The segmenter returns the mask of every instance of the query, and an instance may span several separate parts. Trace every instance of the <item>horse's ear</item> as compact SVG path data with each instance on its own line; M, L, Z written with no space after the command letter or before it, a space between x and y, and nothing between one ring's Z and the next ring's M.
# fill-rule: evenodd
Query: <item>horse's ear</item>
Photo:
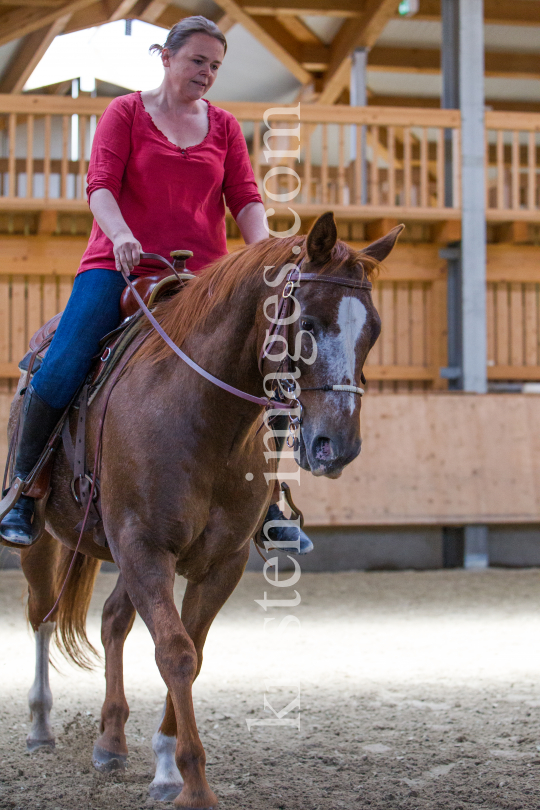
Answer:
M362 253L374 259L378 262L383 262L391 252L395 245L399 236L406 226L401 224L392 229L383 237L374 242L362 250Z
M325 263L330 257L331 252L337 241L337 230L334 218L333 212L326 212L319 217L313 225L308 235L306 245L308 261L318 265Z

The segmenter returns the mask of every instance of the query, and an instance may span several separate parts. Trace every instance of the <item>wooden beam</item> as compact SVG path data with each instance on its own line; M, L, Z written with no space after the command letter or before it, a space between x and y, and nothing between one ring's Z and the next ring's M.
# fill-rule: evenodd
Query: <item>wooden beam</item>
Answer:
M143 21L154 24L156 20L165 10L169 4L166 0L139 0L134 9L133 10L134 16L135 16Z
M440 97L397 96L385 95L370 95L368 99L368 104L380 107L389 107L440 108ZM505 111L528 112L540 112L540 102L524 101L519 101L504 99L491 99L487 96L485 104L494 110Z
M172 28L172 26L185 17L192 16L192 11L188 11L170 3L154 22L155 25L168 29Z
M399 224L398 219L382 218L367 223L365 228L366 236L369 242L375 241L383 237L391 230Z
M292 17L281 18L274 16L259 16L258 21L262 28L279 44L289 52L306 70L315 71L325 71L331 54L329 48L314 37L314 41L301 41L291 33L289 26L282 23L282 20L294 20Z
M399 0L366 0L365 6L361 16L344 25L338 32L332 44L332 54L330 63L324 78L324 85L319 99L321 103L332 103L337 99L350 78L350 58L354 49L358 47L372 48L388 22L394 15L399 4Z
M37 232L38 235L51 235L57 231L58 225L58 211L52 209L39 212Z
M514 222L503 223L495 227L496 243L525 244L532 241L529 227L529 223L521 221L512 221Z
M72 14L91 5L95 0L68 0L70 1L45 12L42 8L18 8L0 15L0 45L4 44L38 30L53 23L60 18L68 14Z
M64 30L70 18L69 14L59 18L52 24L29 34L24 38L11 61L0 83L0 93L21 93L26 82L43 56L55 37Z
M262 27L255 19L245 12L243 8L234 0L217 0L217 3L224 12L241 25L265 47L303 84L307 84L311 79L311 75L290 52Z
M507 25L540 26L540 15L537 3L530 0L484 0L484 20L485 24ZM440 0L420 0L420 8L414 19L420 21L439 21L441 17L440 6Z
M94 0L93 4L73 15L66 29L66 33L85 29L123 18L142 18L140 13L148 6L147 0L114 0L114 2L108 2L108 0Z
M438 374L438 369L429 367L419 366L377 365L366 364L364 369L367 379L372 381L379 380L407 380L412 381L433 380Z
M236 24L236 21L226 13L223 13L216 21L216 23L222 33L225 34Z
M453 128L460 126L460 114L458 110L385 107L370 107L358 108L347 105L305 105L302 111L302 122L309 123L371 124L381 126L391 125L408 127L412 126ZM48 95L29 95L17 96L5 94L0 96L0 113L33 114L64 114L101 115L110 102L109 98L99 97L95 98L81 97L77 99L65 98ZM216 105L230 112L240 121L261 121L268 108L268 102L241 102L215 101ZM527 128L526 121L521 114L509 114L506 119L509 128ZM279 115L274 115L273 120L290 121L290 113ZM540 126L540 118L528 116L530 126Z
M378 46L371 50L368 57L368 68L386 71L434 74L440 73L441 67L440 49L432 49L385 47ZM485 76L536 78L540 78L540 55L535 53L497 52L485 51Z
M72 15L68 24L65 29L65 33L71 33L106 23L114 9L106 0L95 0L92 4Z
M321 44L320 40L306 24L299 17L290 15L281 15L277 14L276 18L279 23L294 37L300 42L312 44Z
M241 5L244 11L254 16L259 15L315 16L317 15L348 18L357 17L362 11L364 4L363 0L314 0L291 0L287 3L270 3L266 0L246 0Z
M431 229L431 237L433 242L440 244L447 244L450 242L459 241L461 238L461 222L458 220L450 220L437 223L434 224Z
M53 7L62 5L62 0L0 0L0 6L37 7Z
M107 22L111 22L127 18L130 14L136 4L137 0L121 0L118 2L116 2L114 10L110 13Z

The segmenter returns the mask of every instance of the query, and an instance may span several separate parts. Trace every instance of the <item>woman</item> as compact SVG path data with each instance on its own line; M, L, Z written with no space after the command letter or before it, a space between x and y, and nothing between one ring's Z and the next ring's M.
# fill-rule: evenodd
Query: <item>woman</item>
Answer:
M227 48L225 37L215 24L201 16L184 19L172 28L163 47L155 45L150 49L160 52L165 73L163 83L155 90L114 98L97 126L88 172L88 200L95 222L68 303L52 343L25 396L21 433L15 463L15 475L24 479L33 468L62 413L86 377L102 337L115 328L119 321L119 301L125 285L120 269L136 275L153 270L141 263L141 251L165 255L180 247L194 251L188 267L194 272L226 253L224 196L247 244L267 238L262 201L257 188L240 125L232 115L213 106L202 98L213 84ZM0 529L3 540L30 546L34 500L24 495L2 522ZM270 538L292 544L288 551L305 553L313 548L308 538L295 527L272 527ZM271 505L266 521L282 517L276 504Z

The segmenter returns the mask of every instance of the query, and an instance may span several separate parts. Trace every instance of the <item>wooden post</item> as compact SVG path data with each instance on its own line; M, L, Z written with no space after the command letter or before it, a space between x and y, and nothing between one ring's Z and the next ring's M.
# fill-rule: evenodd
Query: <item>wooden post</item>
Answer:
M388 155L388 203L391 207L396 205L396 195L395 172L395 130L394 126L388 126L387 133Z
M56 232L58 225L58 211L46 209L39 212L37 233L40 235L50 235Z
M355 160L356 177L360 181L355 193L357 204L366 205L367 201L366 143L366 127L362 125L357 128L354 124L351 128L351 158ZM350 85L350 102L351 106L365 107L367 103L367 62L368 48L356 48L352 55Z
M328 203L328 124L326 123L321 124L322 130L322 151L321 174L321 201L324 205Z
M44 160L44 199L48 201L50 190L50 183L51 157L51 115L47 114L45 117Z
M26 166L26 197L29 198L33 197L33 147L34 125L34 116L31 114L27 116L26 128L27 126L27 143Z
M68 164L69 134L69 127L70 121L69 116L65 115L62 118L62 147L61 170L61 182L60 195L63 199L67 197L67 186Z
M16 114L12 113L9 115L8 134L9 141L8 174L8 197L16 197Z
M411 207L411 188L412 184L411 171L411 134L410 127L404 127L403 138L404 162L403 160L404 170L404 187L405 207Z
M310 204L312 201L311 195L312 175L312 156L311 145L312 125L307 123L302 126L305 139L305 157L304 180L304 192L302 198L304 204Z
M378 166L378 149L379 127L375 126L371 126L370 130L371 142L371 147L372 151L370 187L371 187L370 202L372 206L379 206L379 189Z

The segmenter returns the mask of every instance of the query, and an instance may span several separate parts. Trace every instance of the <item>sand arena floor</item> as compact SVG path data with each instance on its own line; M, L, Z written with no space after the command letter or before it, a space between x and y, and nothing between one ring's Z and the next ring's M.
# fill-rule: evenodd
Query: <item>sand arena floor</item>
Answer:
M303 600L298 607L263 610L254 599L291 597L291 590L270 587L259 573L248 573L210 631L202 674L194 691L200 733L207 752L209 778L224 810L333 810L340 808L458 810L540 808L540 571L463 571L318 574L304 574L296 586ZM127 728L131 764L125 773L104 776L93 771L90 760L104 688L102 668L86 674L59 660L59 672L52 672L56 752L25 753L25 736L29 725L25 698L33 676L33 643L23 616L24 577L17 571L0 572L1 626L1 738L0 809L5 810L132 810L163 807L146 796L153 769L150 743L165 692L153 660L153 648L145 627L138 619L126 645L126 690L132 713ZM263 711L264 694L277 712L293 701L300 684L300 727L255 725L249 734L246 721L275 717ZM100 574L89 620L90 637L99 645L99 611L115 580L114 574ZM280 619L290 613L302 623L291 622L280 637L275 631ZM298 711L293 708L283 719L298 720ZM277 618L264 629L264 618Z

